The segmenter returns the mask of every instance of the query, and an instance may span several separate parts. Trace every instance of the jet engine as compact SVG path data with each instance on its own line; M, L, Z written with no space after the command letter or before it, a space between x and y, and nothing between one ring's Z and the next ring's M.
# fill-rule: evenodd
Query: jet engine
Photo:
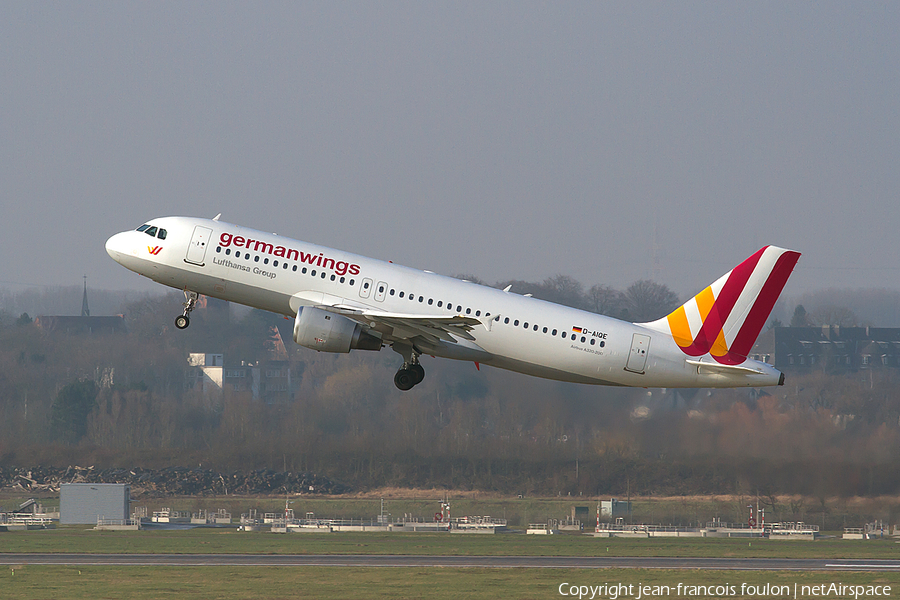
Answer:
M319 351L342 353L348 353L351 349L370 350L377 351L381 349L382 340L364 330L361 325L346 317L313 307L301 307L295 319L293 334L294 341L300 345Z

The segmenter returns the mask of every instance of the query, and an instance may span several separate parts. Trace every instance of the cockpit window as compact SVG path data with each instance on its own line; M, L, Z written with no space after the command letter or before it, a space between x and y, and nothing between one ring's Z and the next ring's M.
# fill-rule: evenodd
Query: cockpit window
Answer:
M150 227L148 224L144 224L137 228L137 231L142 232L149 228Z
M166 239L167 234L166 230L161 228L158 232L157 237L157 238L162 240Z
M158 228L154 226L152 227L151 227L144 232L151 237L155 237L158 230Z

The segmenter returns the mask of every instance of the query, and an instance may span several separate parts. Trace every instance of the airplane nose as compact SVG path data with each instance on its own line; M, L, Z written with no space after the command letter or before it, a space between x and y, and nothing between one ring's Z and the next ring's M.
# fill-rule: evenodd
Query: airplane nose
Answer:
M108 239L105 246L106 250L110 257L120 263L120 255L126 252L125 248L124 239L127 233L123 232L114 235Z

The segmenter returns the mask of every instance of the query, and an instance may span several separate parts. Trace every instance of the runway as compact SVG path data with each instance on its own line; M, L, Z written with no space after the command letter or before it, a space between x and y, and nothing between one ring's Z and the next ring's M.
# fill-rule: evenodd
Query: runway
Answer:
M0 553L0 565L127 566L268 566L385 567L521 568L605 569L610 568L649 569L759 570L764 571L900 571L900 560L844 559L680 558L654 557L569 557L527 556L443 556L387 555L270 555L248 554L74 554Z

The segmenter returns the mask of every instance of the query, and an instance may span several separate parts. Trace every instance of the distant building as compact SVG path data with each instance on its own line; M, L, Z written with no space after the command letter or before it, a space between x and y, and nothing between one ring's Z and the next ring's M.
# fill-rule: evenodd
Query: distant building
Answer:
M269 359L257 362L241 361L237 363L227 363L223 354L190 353L188 357L188 367L185 372L184 389L195 389L205 393L226 391L233 392L251 392L253 398L262 400L270 404L288 402L293 398L293 386L290 365L287 360L277 360Z
M612 517L626 516L630 514L632 509L631 502L622 501L612 498L610 501L600 501L600 513L601 517L614 518Z
M195 389L206 393L223 390L223 374L224 356L220 354L190 353L187 360L189 366L185 373L185 389Z
M85 278L82 306L80 316L37 316L34 320L34 324L41 329L49 333L82 334L113 333L126 332L125 319L123 315L94 317L90 316L86 286L86 276Z
M130 486L122 484L84 483L62 483L60 487L60 524L96 524L98 519L111 520L123 520L129 518L130 504Z
M35 317L34 323L39 328L49 333L82 334L117 333L124 333L126 329L124 316L104 316L100 317L62 316L47 316L43 315Z
M900 328L850 327L826 326L822 327L775 327L763 333L752 348L750 358L768 363L782 371L822 371L831 373L850 372L874 368L900 367Z

